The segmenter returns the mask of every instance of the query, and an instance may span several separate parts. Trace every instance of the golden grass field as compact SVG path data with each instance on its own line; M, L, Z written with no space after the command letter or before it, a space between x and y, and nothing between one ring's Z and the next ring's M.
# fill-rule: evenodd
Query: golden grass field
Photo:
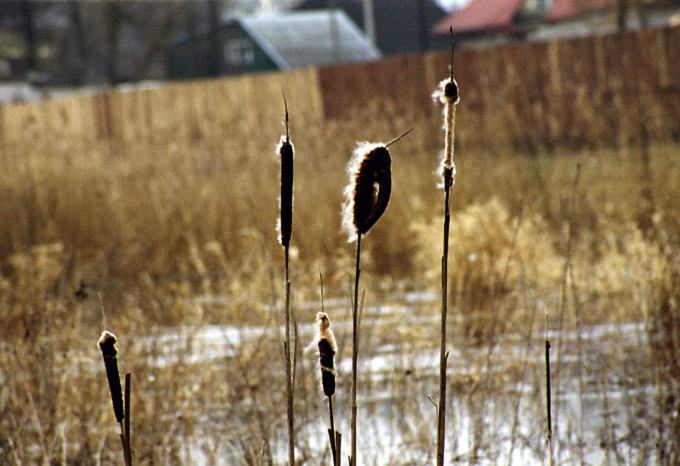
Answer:
M227 134L223 139L131 145L108 143L3 146L0 156L0 383L0 464L122 464L122 454L96 341L104 326L118 335L122 370L133 372L133 443L138 464L192 464L190 438L201 437L199 457L224 464L280 464L285 427L281 340L284 259L276 231L279 185L275 148L283 127L268 127L255 135ZM536 336L541 352L544 306L555 334L591 325L641 323L649 336L646 348L657 372L656 386L676 390L680 379L679 347L680 147L672 142L650 142L646 146L540 150L524 153L509 149L482 150L462 145L456 148L457 180L452 192L450 277L450 346L462 351L496 345L507 335ZM389 303L399 309L398 292L438 292L443 196L436 173L443 139L440 118L419 114L365 114L312 128L296 125L295 102L290 102L291 138L296 148L291 274L294 314L299 325L312 324L319 308L319 269L323 272L326 298L340 318L347 316L354 252L341 228L342 193L347 180L346 165L356 141L388 141L413 126L415 131L392 148L393 194L386 212L363 242L362 274L367 306ZM329 462L325 433L310 435L317 418L325 416L313 358L301 350L309 341L301 341L297 392L298 458L301 465ZM408 451L422 451L421 457L400 464L399 449L388 452L396 465L431 463L437 430L425 396L438 390L434 377L427 393L396 372L389 387L421 401L396 403ZM209 324L269 330L238 348L234 356L193 363L186 354L158 364L172 343L161 337L174 328L189 348L201 353L201 345L192 346L192 332ZM658 450L628 445L627 453L607 455L609 464L630 464L634 460L671 464L678 453L677 399L658 394L664 415L646 425ZM526 377L520 360L488 378L484 358L469 361L473 375L450 374L454 398L464 395L477 403ZM365 351L395 343L402 357L435 345L422 328L372 319ZM464 463L493 464L494 427L487 420ZM578 442L560 435L563 460L578 454ZM437 322L437 301L421 306L417 311ZM537 420L534 444L539 458L544 435ZM339 344L348 344L346 329L336 329ZM606 376L618 373L614 359Z

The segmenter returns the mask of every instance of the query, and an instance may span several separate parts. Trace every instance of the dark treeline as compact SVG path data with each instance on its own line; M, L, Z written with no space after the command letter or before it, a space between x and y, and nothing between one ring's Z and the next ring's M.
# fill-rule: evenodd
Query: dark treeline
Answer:
M239 7L236 0L132 1L81 1L73 0L62 2L17 0L0 0L0 80L23 80L36 84L77 85L99 83L115 84L146 79L161 79L166 77L166 55L171 44L192 31L218 27L215 19Z

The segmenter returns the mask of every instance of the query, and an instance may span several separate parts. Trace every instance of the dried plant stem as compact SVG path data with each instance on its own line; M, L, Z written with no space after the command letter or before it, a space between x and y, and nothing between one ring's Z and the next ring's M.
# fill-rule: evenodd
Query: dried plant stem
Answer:
M549 465L553 466L554 463L553 454L552 419L551 414L552 409L551 406L551 383L550 360L550 343L548 335L548 325L547 308L545 314L545 355L546 377L546 410L547 432L547 436L549 452Z
M568 292L568 281L571 277L569 273L572 266L572 257L575 226L576 192L580 177L581 166L579 162L576 167L576 172L572 188L568 217L568 226L565 241L565 259L562 276L561 285L561 292L558 325L558 333L563 329L565 315L567 310ZM563 350L562 338L559 338L557 349L557 365L556 372L558 376L556 383L556 391L559 391L560 378L558 374L562 374ZM559 436L559 425L560 405L559 400L556 400L554 417L555 417L556 434ZM559 450L558 452L558 463L559 461Z
M448 291L448 261L450 218L450 196L451 184L447 182L445 188L445 206L442 269L442 307L441 322L440 345L440 375L439 398L437 417L438 424L437 433L437 466L443 466L444 462L445 444L446 393L447 365L448 353L446 350L446 334Z
M284 349L285 365L287 412L288 448L289 466L295 466L295 437L294 414L294 390L297 348L297 325L295 329L295 341L293 349L293 356L291 357L290 287L289 268L289 247L292 229L293 201L293 171L294 149L290 141L289 128L289 117L285 92L283 96L285 111L285 136L281 138L277 151L280 157L281 171L280 215L278 228L280 233L279 240L284 249L284 277L285 299L285 336Z
M331 447L333 458L333 464L337 463L335 460L336 456L335 437L334 416L332 400L332 395L328 397L329 412L330 424L330 433L329 431L330 437Z
M341 434L335 431L333 402L332 397L335 392L336 387L334 357L337 351L337 344L333 332L330 328L330 321L327 314L323 310L317 314L318 328L318 336L317 343L319 350L319 359L321 371L321 381L323 392L327 396L328 400L330 423L329 433L333 466L340 466L340 452ZM321 287L321 301L322 309L324 308L323 299L323 277L319 269Z
M338 443L337 439L340 435L340 433L335 431L334 418L334 413L332 399L332 395L328 397L329 412L330 422L330 426L329 433L332 456L332 466L340 466L340 460L341 456L338 450Z
M108 382L112 400L113 408L115 417L121 428L121 432L120 436L124 453L125 465L132 466L132 456L130 438L130 386L131 374L126 372L125 379L125 388L124 393L121 385L117 357L116 336L110 332L105 330L102 334L98 342L98 346L102 353Z
M444 466L445 450L446 393L447 366L448 354L446 350L446 332L448 301L448 264L450 217L450 192L454 183L455 167L453 162L455 127L455 109L459 99L458 88L453 76L453 60L454 54L453 33L451 28L451 61L449 70L450 74L449 80L442 87L441 99L445 104L445 146L442 164L442 173L444 181L445 196L443 238L443 252L441 265L442 269L442 302L440 344L440 371L439 402L437 406L437 466Z
M342 454L341 456L342 448L341 450L342 444L342 437L341 433L336 431L335 434L335 442L336 454L335 465L333 466L341 466L341 462Z
M285 341L284 348L286 376L287 414L288 440L288 446L289 466L295 466L295 439L294 416L294 399L292 369L290 331L290 291L289 268L289 245L284 245L284 272L285 294Z
M352 320L353 324L352 343L352 371L351 394L351 415L350 419L351 439L351 446L350 465L357 466L356 448L357 428L356 422L357 412L356 396L357 392L358 339L358 294L360 274L360 261L361 239L361 233L357 233L357 242L356 255L355 274L354 297L352 309Z
M121 440L123 448L125 465L130 466L132 465L132 453L130 439L130 393L131 373L125 373L124 404L124 419L120 422L121 432Z

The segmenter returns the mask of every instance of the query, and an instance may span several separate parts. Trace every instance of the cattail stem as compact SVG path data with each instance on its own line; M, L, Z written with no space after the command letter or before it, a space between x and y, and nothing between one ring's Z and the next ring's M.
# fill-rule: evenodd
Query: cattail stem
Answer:
M295 466L295 450L294 407L294 399L292 373L290 326L290 291L289 268L289 248L287 244L284 248L284 273L285 295L285 344L284 346L286 382L287 409L288 445L289 461L289 465Z
M385 145L377 144L360 144L354 152L354 156L350 164L350 171L351 181L345 191L347 197L343 210L343 225L350 234L351 241L356 233L357 244L354 298L352 305L353 335L351 410L350 424L351 430L351 449L350 464L357 466L356 451L357 433L356 429L357 407L356 402L357 380L357 369L359 338L359 319L358 300L359 292L361 235L367 233L384 212L388 204L391 192L391 156L387 147L410 133L411 129Z
M332 395L328 396L329 412L330 422L330 426L329 433L332 457L332 465L334 466L338 465L338 454L336 444L336 436L334 424L334 413L332 399Z
M293 171L294 149L290 141L289 128L289 117L286 98L284 92L283 97L285 109L285 126L286 134L282 137L277 150L280 157L281 171L280 217L278 226L279 232L279 240L284 249L284 278L285 300L285 337L284 348L286 387L287 411L288 445L289 466L295 466L295 437L294 414L294 395L295 361L297 350L297 336L295 340L295 347L291 358L290 313L290 293L289 264L289 247L292 230L293 200Z
M448 301L448 262L450 219L450 193L452 184L445 175L445 199L444 220L442 268L442 303L440 341L440 379L439 392L438 413L437 420L438 424L437 431L437 466L443 466L445 453L445 432L446 410L446 389L448 352L446 350L446 332Z
M576 192L579 181L581 165L577 162L576 173L572 187L572 194L569 209L568 226L565 240L565 258L562 273L561 292L557 330L559 333L563 327L564 319L567 310L568 290L568 281L570 277L569 273L572 266L572 258L575 227ZM559 428L560 404L558 399L555 404L554 411L555 422L554 423L556 432L551 432L550 443L551 465L552 463L553 448L552 435L555 434L559 436ZM556 373L561 375L563 360L563 338L558 338L558 345L556 349L557 357L556 355L557 362ZM560 391L561 378L559 378L554 381L556 393ZM547 339L547 327L546 329L546 341ZM557 460L559 462L560 451Z
M342 454L341 456L342 448L342 435L341 433L336 431L335 434L335 442L336 454L335 465L333 466L341 466L341 462Z
M331 448L333 466L340 466L340 450L341 434L335 431L334 420L334 413L332 397L335 392L336 381L335 380L335 372L334 357L337 350L337 344L333 333L330 327L330 322L328 316L324 311L323 288L323 275L319 269L321 294L321 303L322 311L317 313L318 329L318 336L317 343L319 351L319 359L321 371L321 382L323 391L328 399L330 422L330 427L328 430Z
M548 335L548 325L547 308L545 311L545 356L546 378L546 410L547 432L547 436L549 452L549 465L551 466L554 464L553 455L552 426L551 410L551 382L550 359L550 347L551 347Z
M446 396L447 363L448 355L446 348L446 333L448 302L448 265L450 218L450 192L454 183L455 167L453 159L454 149L455 121L455 111L459 98L458 87L453 77L453 59L454 53L452 28L451 31L451 54L450 79L441 83L441 90L435 94L445 106L445 145L442 162L442 174L444 181L445 198L444 203L443 252L441 263L442 277L441 285L442 289L440 345L440 369L439 402L437 406L437 466L444 466L445 450Z
M130 402L131 390L131 373L125 373L125 393L124 397L125 407L125 413L124 426L125 436L128 441L128 445L129 447L130 431L130 416L131 406Z
M358 326L358 295L360 272L361 233L357 233L357 240L355 274L354 296L352 314L353 329L352 340L352 371L351 394L351 415L350 419L351 439L351 444L350 448L351 452L351 465L357 466L356 448L357 428L356 422L357 412L356 396L357 394L357 376L358 354L358 335L359 331Z
M125 395L124 402L125 416L123 422L120 423L121 431L121 440L123 448L125 465L130 466L132 465L132 454L130 438L130 392L131 374L126 372L125 377Z

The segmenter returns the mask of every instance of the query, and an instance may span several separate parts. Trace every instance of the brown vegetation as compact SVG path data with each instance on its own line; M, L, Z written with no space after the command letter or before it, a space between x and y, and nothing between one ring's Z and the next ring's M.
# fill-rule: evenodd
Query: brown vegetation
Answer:
M268 355L281 353L281 290L274 286L281 266L276 230L278 185L276 160L261 158L272 150L279 125L263 126L257 136L236 130L188 139L169 134L132 144L111 140L49 142L29 134L0 149L0 181L0 464L55 462L90 464L120 462L120 447L99 357L93 344L104 326L117 332L123 372L134 373L132 429L137 464L182 464L200 457L237 464L270 464L281 460L286 402L278 365ZM449 336L453 350L449 364L450 422L454 427L465 412L471 420L469 439L449 438L446 442L468 462L501 457L500 446L508 432L496 430L490 400L502 390L513 409L507 417L516 421L511 447L526 445L542 459L545 409L524 406L543 381L532 362L532 352L543 348L542 320L535 315L545 304L551 313L551 342L556 360L576 353L585 383L612 414L607 383L616 379L626 394L624 417L602 416L598 440L586 444L620 465L631 459L674 465L679 455L678 399L680 331L677 259L680 255L680 169L677 144L644 137L641 142L584 150L477 150L469 143L456 152L457 183L451 209ZM316 273L322 265L329 299L344 303L332 313L338 345L337 409L347 413L348 374L340 370L349 353L347 278L352 268L352 251L339 227L345 169L354 140L385 138L415 124L414 134L402 142L393 157L390 208L373 227L363 253L368 301L362 335L362 358L393 356L398 363L375 378L360 368L365 415L384 414L377 395L391 395L394 424L405 440L400 451L380 449L380 441L367 446L398 462L415 450L417 465L433 460L435 421L423 396L436 388L436 377L415 365L416 356L435 348L438 306L426 301L414 311L398 292L437 290L441 251L440 194L434 169L441 150L440 114L414 110L376 119L365 110L344 121L307 126L303 117L290 122L296 138L295 232L290 243L295 291L291 301L300 325L311 324L316 314ZM299 464L317 464L329 456L327 439L316 442L310 432L326 407L319 390L316 360L300 355L296 388L296 457ZM649 330L634 351L621 340L595 365L580 363L598 348L576 350L568 332L597 324L641 323ZM557 461L583 453L578 428L564 428L568 403L557 400L554 420ZM215 350L198 336L210 324L235 325L236 337L220 326L220 343L231 352L203 360ZM568 383L568 364L555 366L554 393ZM641 387L657 387L654 407L647 402ZM563 285L568 237L571 274ZM475 124L464 118L461 101L458 126ZM577 162L581 164L580 182L573 188ZM522 416L539 438L521 428ZM565 294L564 314L556 315Z
M111 155L108 147L33 148L3 155L2 195L0 228L2 345L1 448L3 463L64 458L85 463L119 457L105 386L91 343L101 330L100 293L110 325L121 336L127 367L136 377L133 433L140 464L153 460L176 464L186 457L180 438L204 432L207 452L219 456L225 443L245 458L269 458L283 419L281 397L271 397L270 388L280 381L260 354L278 354L279 336L247 342L226 365L192 363L181 358L171 366L156 366L148 338L166 326L216 323L278 327L282 321L267 309L282 296L270 286L278 268L275 222L278 185L259 181L276 176L276 163L264 164L259 154L268 149L255 141L241 154L226 150L234 145L227 141L223 145L149 146ZM566 207L577 160L584 164L575 209L573 260L582 324L651 321L657 349L668 362L660 366L660 381L671 388L677 379L677 338L675 261L678 252L680 170L675 146L651 145L647 180L642 177L636 150L544 153L534 156L467 152L457 163L460 176L453 201L450 278L453 327L454 345L487 343L499 338L501 326L490 318L502 316L502 332L525 334L534 298L556 307L559 295ZM394 163L391 209L373 229L371 241L365 243L365 268L370 270L367 287L373 290L434 289L437 283L440 227L435 174L431 172L440 146L427 140L425 128L401 143L399 158ZM369 126L358 123L325 127L321 133L348 135L325 140L313 131L300 132L297 195L294 275L298 286L293 306L315 298L315 273L320 262L325 268L330 296L345 296L351 252L338 227L345 160L315 154L350 153L350 142L361 133L395 133L377 124ZM427 345L417 327L380 330L379 322L363 340L369 358L372 345L398 340L404 349ZM298 396L299 427L303 430L318 408L315 370L302 364ZM210 423L201 413L206 406L223 406L240 425ZM451 368L454 393L468 385ZM302 461L312 453L304 438L297 441ZM82 280L90 296L76 298ZM664 403L666 410L678 409L674 398ZM300 322L312 322L314 315L298 314ZM639 195L648 190L651 205ZM564 329L574 322L568 313Z

